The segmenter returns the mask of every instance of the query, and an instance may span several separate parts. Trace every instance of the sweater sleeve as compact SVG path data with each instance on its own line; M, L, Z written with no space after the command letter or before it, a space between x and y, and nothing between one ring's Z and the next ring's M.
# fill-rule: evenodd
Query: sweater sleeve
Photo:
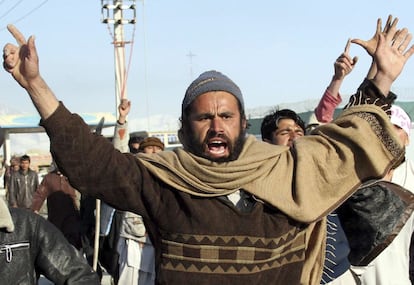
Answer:
M339 93L338 92L337 97L336 97L331 94L327 88L321 99L318 105L315 110L315 114L318 121L322 123L327 123L332 121L335 109L342 101L342 99Z
M346 105L344 109L348 109L354 106L367 105L375 105L379 107L384 110L389 117L391 114L391 106L398 96L391 92L386 96L380 92L380 91L377 87L371 80L365 79L359 87L356 93L350 97L348 104Z
M79 115L70 113L62 103L47 120L40 121L50 138L51 152L62 173L67 176L71 185L80 192L104 201L109 205L120 210L131 211L146 217L148 207L156 206L159 201L158 192L154 190L159 188L157 183L142 164L131 153L122 153L113 146L111 142L101 135L93 134L88 126ZM151 206L148 206L147 200L151 200Z
M392 168L401 163L405 153L405 149L398 138L387 114L389 98L380 93L378 89L372 82L368 82L366 86L362 86L343 112L331 123L322 125L313 131L312 135L296 140L294 146L296 164L295 165L295 203L300 206L298 215L301 215L300 219L312 221L322 217L334 209L348 197L364 182L371 179L380 179ZM310 173L318 174L310 179ZM335 191L331 191L333 184ZM312 215L314 219L309 219Z
M113 144L116 149L123 153L129 152L129 148L128 143L129 140L128 123L122 124L122 125L117 122L115 127L114 134Z

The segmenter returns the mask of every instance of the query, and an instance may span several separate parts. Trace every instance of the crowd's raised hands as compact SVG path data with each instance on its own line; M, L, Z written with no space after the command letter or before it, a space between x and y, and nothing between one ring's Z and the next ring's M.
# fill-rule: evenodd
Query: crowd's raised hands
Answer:
M383 30L382 28L382 20L378 18L376 31L374 35L371 39L366 41L358 39L351 40L351 42L360 45L372 56L375 63L376 72L372 76L374 82L384 94L387 94L393 81L398 77L407 61L414 52L414 46L408 47L411 41L412 36L406 28L399 30L397 28L398 18L394 18L389 16ZM3 51L3 65L6 71L12 74L13 78L24 88L27 90L31 97L42 118L48 117L58 106L58 102L53 93L41 77L39 71L39 61L33 35L27 41L22 33L12 25L8 25L8 29L17 42L17 45L9 43L4 46ZM348 42L344 52L337 60L334 65L335 71L335 77L342 78L351 72L358 59L349 57L349 49L350 43Z
M390 14L383 29L382 26L382 20L379 18L377 22L376 30L372 38L368 40L354 39L350 42L362 46L373 59L370 69L367 76L368 79L374 79L375 83L385 95L387 94L392 83L398 76L401 72L405 64L414 52L414 46L408 47L411 41L412 37L407 28L399 29L397 28L398 18L394 18Z

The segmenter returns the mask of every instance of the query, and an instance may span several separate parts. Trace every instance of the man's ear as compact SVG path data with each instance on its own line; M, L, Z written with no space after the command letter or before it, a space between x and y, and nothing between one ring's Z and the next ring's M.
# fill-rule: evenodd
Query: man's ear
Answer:
M242 129L245 130L246 130L247 126L247 120L246 119L242 119Z

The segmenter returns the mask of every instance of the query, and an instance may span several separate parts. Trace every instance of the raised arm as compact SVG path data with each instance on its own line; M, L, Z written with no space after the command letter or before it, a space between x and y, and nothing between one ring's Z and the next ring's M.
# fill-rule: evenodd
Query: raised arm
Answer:
M358 105L365 104L374 104L380 107L389 115L391 114L391 105L393 100L395 100L395 95L390 90L392 84L402 71L405 64L414 52L414 45L408 47L412 38L407 29L405 28L397 32L396 31L396 27L394 25L387 34L380 33L378 37L378 42L377 47L373 56L377 67L377 71L373 79L364 81L358 89L357 93L350 97L349 103L345 107L345 109Z
M49 87L39 73L39 64L38 55L36 49L34 36L30 36L27 41L17 28L12 25L6 26L15 39L18 45L16 45L9 43L4 46L3 51L3 66L6 71L12 74L13 78L27 91L34 105L38 111L42 119L46 119L57 109L59 102Z
M144 214L145 209L139 196L144 184L143 179L147 180L145 184L152 183L144 166L133 156L129 154L122 154L115 150L111 142L101 136L91 133L89 127L80 117L66 109L63 103L59 102L39 73L39 61L35 46L34 38L32 36L26 41L22 34L13 26L9 24L8 29L19 45L6 44L3 49L3 66L22 87L26 89L39 113L42 119L41 124L45 129L50 139L51 152L62 173L67 176L71 184L83 194L87 194L107 202L112 205L125 210L138 210Z
M115 148L122 152L129 152L129 145L128 147L129 136L127 120L126 120L130 110L131 105L130 101L126 99L122 99L118 108L119 115L116 126L115 127L114 133L113 144Z
M340 87L342 84L344 79L353 69L359 58L355 57L351 58L349 53L351 42L349 38L346 45L343 53L337 59L334 64L334 75L327 89L333 96L338 96Z
M317 106L315 110L315 114L318 121L322 123L326 123L332 121L334 112L336 107L341 103L342 99L339 93L339 91L344 79L353 69L358 60L358 57L350 58L349 52L351 41L352 40L348 40L344 51L337 59L334 64L334 74L331 81L322 97Z

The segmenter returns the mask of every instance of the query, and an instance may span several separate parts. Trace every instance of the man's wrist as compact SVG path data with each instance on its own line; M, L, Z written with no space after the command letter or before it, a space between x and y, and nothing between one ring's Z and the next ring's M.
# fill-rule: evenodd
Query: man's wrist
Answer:
M387 76L386 75L381 73L377 73L373 79L372 78L372 82L377 88L385 97L389 94L393 80L392 80Z
M342 82L343 81L345 76L338 75L334 74L332 78L332 81L341 81Z

